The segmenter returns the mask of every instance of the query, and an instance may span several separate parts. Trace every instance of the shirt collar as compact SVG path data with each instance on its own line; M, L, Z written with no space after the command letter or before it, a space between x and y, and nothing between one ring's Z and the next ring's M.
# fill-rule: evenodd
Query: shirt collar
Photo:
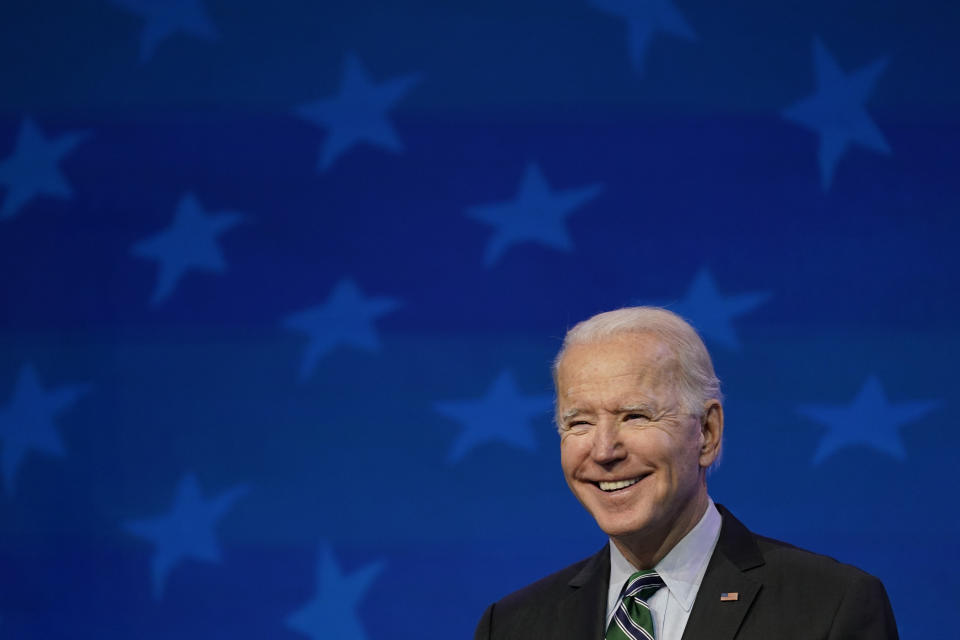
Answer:
M685 611L689 611L692 607L709 561L719 537L722 519L712 500L710 500L707 509L695 527L682 538L654 568L664 581L667 589ZM615 607L623 584L636 570L611 540L609 545L611 558L610 585L608 603L608 611Z

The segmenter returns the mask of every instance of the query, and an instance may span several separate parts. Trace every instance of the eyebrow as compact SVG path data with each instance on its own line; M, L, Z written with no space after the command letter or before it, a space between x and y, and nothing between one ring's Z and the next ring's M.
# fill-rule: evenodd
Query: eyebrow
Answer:
M617 409L617 413L642 412L653 412L653 407L649 404L643 403L638 404L630 405L623 406Z

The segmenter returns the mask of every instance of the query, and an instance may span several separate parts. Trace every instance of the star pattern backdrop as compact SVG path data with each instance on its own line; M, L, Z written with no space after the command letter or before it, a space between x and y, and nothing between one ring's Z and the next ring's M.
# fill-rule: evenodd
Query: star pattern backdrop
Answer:
M564 486L552 418L551 362L566 328L596 312L637 303L664 304L689 318L708 342L727 397L725 457L709 479L710 492L755 531L840 558L884 579L904 638L954 638L953 612L960 597L955 473L960 437L947 418L960 393L953 367L960 354L957 238L960 230L959 9L946 2L715 3L697 0L251 2L240 0L12 0L0 6L0 345L0 638L273 638L467 638L488 602L599 549L605 538Z

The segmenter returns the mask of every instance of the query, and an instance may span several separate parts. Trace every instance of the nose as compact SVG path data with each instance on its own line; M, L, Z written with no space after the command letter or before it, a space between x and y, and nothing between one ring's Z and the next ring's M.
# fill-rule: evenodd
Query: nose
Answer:
M622 435L620 427L614 419L600 420L593 432L593 439L591 449L591 457L597 464L608 466L615 464L626 457L626 448L622 440Z

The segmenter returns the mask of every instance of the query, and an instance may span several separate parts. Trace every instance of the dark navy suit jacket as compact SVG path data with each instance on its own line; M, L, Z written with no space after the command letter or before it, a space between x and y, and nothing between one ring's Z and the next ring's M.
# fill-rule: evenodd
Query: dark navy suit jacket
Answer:
M750 532L722 506L718 506L722 516L720 537L705 574L683 634L683 640L897 640L897 628L886 591L878 579L851 566ZM486 610L476 630L475 640L599 640L603 639L609 575L609 549L605 546L600 552L501 599ZM737 592L737 600L720 601L720 593Z

